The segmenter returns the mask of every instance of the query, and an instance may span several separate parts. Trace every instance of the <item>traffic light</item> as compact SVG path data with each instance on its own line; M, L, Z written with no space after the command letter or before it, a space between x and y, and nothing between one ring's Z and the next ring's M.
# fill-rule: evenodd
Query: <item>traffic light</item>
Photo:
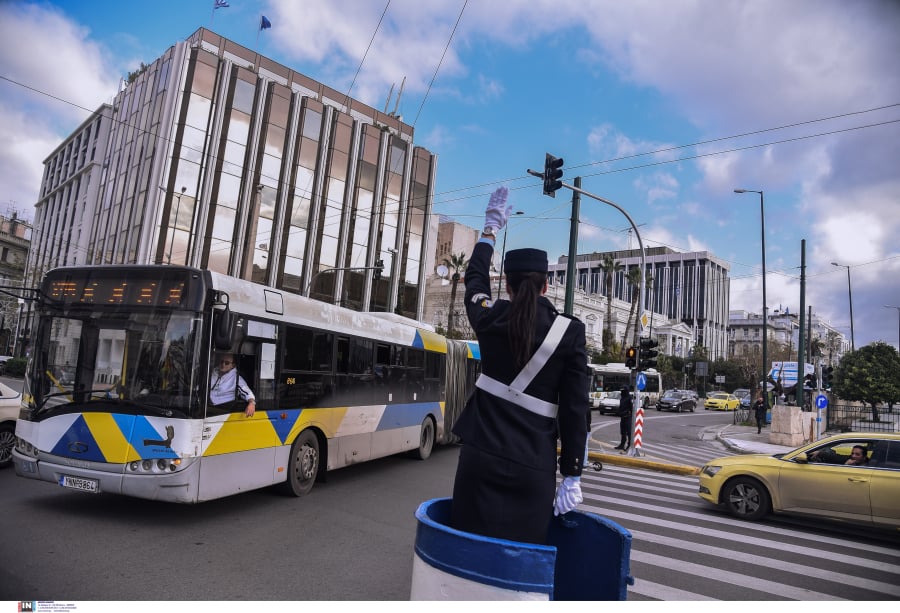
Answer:
M813 373L805 375L804 382L804 387L811 389L818 389L818 383L816 375Z
M833 370L834 370L832 366L829 366L822 369L822 388L826 390L831 390L833 383Z
M639 362L642 369L656 368L657 363L657 357L659 353L655 348L659 345L658 341L651 338L642 338L640 341L640 349Z
M626 361L625 363L626 367L633 369L637 367L637 350L632 346L627 348L626 353Z
M548 196L555 197L555 191L562 187L562 183L561 179L563 175L562 167L564 163L564 160L547 153L545 158L543 194Z
M374 281L379 281L382 275L384 266L383 260L380 259L375 262L374 277Z

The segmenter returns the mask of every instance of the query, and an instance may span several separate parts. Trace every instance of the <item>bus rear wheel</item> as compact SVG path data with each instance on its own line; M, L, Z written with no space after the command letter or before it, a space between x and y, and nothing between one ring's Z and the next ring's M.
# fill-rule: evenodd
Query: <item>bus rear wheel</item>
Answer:
M426 417L421 426L419 447L412 452L413 456L420 460L425 460L429 458L433 450L435 439L435 427L434 423L430 417Z
M289 459L287 480L282 484L282 490L285 494L299 497L308 494L314 485L319 468L319 442L314 432L305 429L297 438L292 446Z

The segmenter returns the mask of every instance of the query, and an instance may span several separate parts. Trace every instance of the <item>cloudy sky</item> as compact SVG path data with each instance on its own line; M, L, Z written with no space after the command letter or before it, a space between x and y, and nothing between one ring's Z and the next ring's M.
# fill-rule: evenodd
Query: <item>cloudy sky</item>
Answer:
M100 104L113 98L124 75L204 26L380 109L397 110L415 129L415 141L439 155L434 211L480 228L488 195L499 184L509 185L515 210L524 212L510 224L507 248L530 246L546 249L553 259L568 252L571 192L563 189L551 200L526 169L541 170L546 151L565 159L565 182L581 176L583 189L622 206L636 222L644 245L708 251L730 265L732 309L761 310L760 196L734 193L735 188L764 191L768 308L800 310L801 239L806 243L807 305L850 337L850 293L856 347L881 339L897 347L900 321L900 303L900 5L895 0L479 0L228 0L229 7L213 11L213 0L5 2L0 2L0 175L3 210L32 216L45 157ZM582 198L578 252L602 251L638 245L626 218L612 206ZM261 14L273 25L260 32Z

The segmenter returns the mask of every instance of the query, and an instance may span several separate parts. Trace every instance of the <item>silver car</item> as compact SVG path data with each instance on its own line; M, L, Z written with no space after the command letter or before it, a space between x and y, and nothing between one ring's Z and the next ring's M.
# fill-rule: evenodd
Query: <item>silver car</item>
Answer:
M597 407L601 414L614 414L618 413L621 394L621 391L611 391L606 394L605 397L601 398Z
M0 469L10 466L12 462L12 453L16 439L15 434L16 420L20 411L21 399L21 393L0 382Z

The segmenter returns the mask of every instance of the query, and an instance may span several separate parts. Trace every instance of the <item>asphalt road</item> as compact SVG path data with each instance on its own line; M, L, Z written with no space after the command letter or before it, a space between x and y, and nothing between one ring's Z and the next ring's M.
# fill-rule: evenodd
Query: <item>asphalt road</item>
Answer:
M422 501L450 495L459 448L438 448L427 462L397 456L335 471L306 498L285 497L270 490L261 490L198 505L184 506L113 496L70 492L46 483L17 478L12 469L0 471L2 529L0 539L4 562L0 568L0 600L55 600L59 601L132 600L408 600L416 529L415 510Z

